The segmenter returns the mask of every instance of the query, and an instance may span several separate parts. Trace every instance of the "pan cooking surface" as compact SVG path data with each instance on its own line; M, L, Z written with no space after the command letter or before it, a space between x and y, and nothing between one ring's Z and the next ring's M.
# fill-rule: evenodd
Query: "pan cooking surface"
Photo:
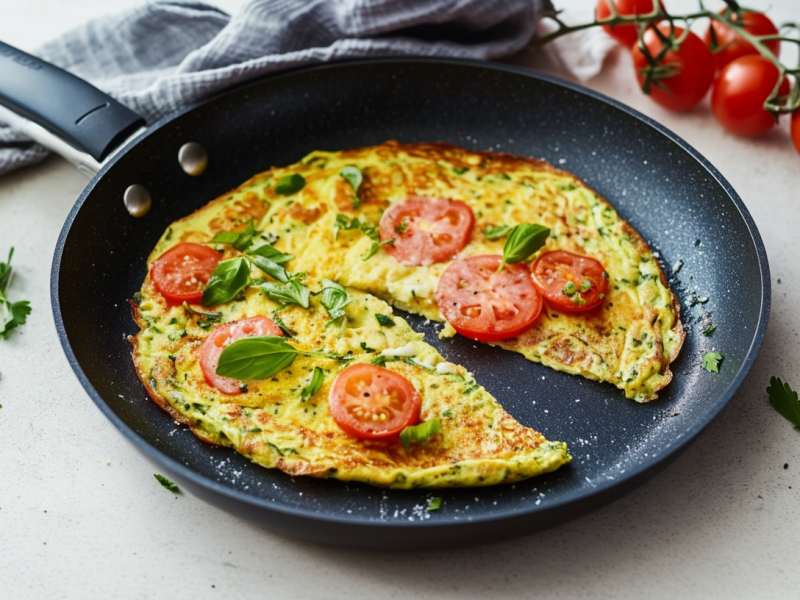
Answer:
M87 392L111 421L166 473L200 497L275 530L319 541L363 547L430 547L491 540L544 528L574 517L614 499L654 474L715 416L732 395L753 363L765 331L770 299L768 264L761 239L741 200L713 167L677 137L636 112L577 86L519 69L461 61L389 60L330 65L277 76L231 92L158 123L92 181L69 216L57 247L52 276L55 318L65 351ZM403 314L447 360L465 365L517 420L569 445L574 462L552 474L514 485L456 490L391 491L358 484L297 477L255 466L231 450L202 443L152 403L135 375L126 336L136 333L128 303L145 277L145 259L168 224L271 166L291 164L314 149L333 150L379 143L389 139L405 142L444 141L468 148L499 151L545 159L581 178L614 205L658 254L663 269L680 300L687 339L673 369L674 379L653 404L637 405L612 386L553 371L520 356L461 338L438 340L438 325ZM178 149L189 140L199 142L209 153L209 167L201 177L186 176L177 161ZM145 219L131 219L120 200L126 186L143 183L153 195L154 207ZM701 370L702 355L715 348L725 352L719 375ZM442 496L443 508L428 513L428 500ZM701 334L710 318L717 327L712 338Z

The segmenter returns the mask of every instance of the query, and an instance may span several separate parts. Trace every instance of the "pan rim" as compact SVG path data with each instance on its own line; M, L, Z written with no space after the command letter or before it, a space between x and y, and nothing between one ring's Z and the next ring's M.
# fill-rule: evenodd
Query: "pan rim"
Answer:
M472 60L412 57L387 57L341 61L292 69L244 83L182 108L158 120L139 135L127 142L89 182L71 209L57 240L51 269L50 284L51 303L57 333L63 350L70 365L84 389L98 408L131 443L151 460L201 488L255 508L309 521L369 528L449 528L455 526L463 528L484 523L516 519L533 514L544 515L558 512L566 506L608 494L610 490L633 485L677 457L721 411L741 385L755 361L766 333L771 305L771 280L767 253L755 222L742 200L724 176L702 155L678 135L649 117L618 101L573 82L517 66ZM599 482L589 491L521 510L509 509L475 516L469 520L397 522L322 514L281 504L233 489L195 471L163 453L151 445L113 412L85 374L70 344L64 323L59 295L59 281L63 252L71 227L86 200L97 184L116 163L124 158L130 149L184 114L228 96L241 93L246 89L301 73L382 64L459 66L502 72L547 82L599 101L625 113L664 136L698 163L721 187L743 219L757 256L761 287L761 303L758 320L750 345L734 378L701 418L684 431L682 437L659 454L641 462L613 481ZM585 510L574 515L576 517L589 511Z

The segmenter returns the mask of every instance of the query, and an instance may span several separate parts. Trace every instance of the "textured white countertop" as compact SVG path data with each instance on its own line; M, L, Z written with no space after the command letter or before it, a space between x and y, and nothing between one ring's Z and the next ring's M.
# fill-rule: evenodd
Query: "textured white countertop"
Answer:
M17 275L9 291L13 299L30 299L34 308L27 324L0 347L0 598L216 598L225 595L292 599L349 598L677 598L798 598L797 576L800 525L800 433L769 406L765 389L774 374L800 388L800 272L795 247L800 224L800 159L791 146L786 122L762 138L746 141L727 134L715 123L707 101L691 113L677 114L662 110L638 92L626 53L611 55L602 74L587 86L630 105L667 126L705 155L737 189L758 225L769 255L773 289L771 318L760 355L741 388L727 406L681 457L643 486L605 508L551 530L507 542L439 553L391 553L342 550L298 541L260 530L187 494L172 495L153 480L154 468L111 426L82 389L63 355L54 327L49 296L50 265L60 227L87 180L59 157L0 179L0 256L14 245ZM110 3L32 0L4 7L0 38L27 50L91 16L109 11ZM776 22L800 19L796 0L772 0L770 14ZM218 3L233 10L240 0ZM579 0L589 11L594 0Z

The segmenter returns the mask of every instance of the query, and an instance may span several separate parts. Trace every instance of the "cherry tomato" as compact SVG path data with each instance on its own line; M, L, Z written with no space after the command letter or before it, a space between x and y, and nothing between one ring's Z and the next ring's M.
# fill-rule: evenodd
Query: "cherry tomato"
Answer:
M537 258L531 266L531 271L534 285L552 308L562 313L577 313L591 310L602 303L609 286L608 276L600 262L590 257L559 250L546 253Z
M619 15L623 16L648 14L653 12L656 5L653 0L615 0L614 5ZM636 24L630 24L626 25L618 25L614 26L602 25L606 32L627 48L630 49L638 39L638 29ZM611 12L606 0L599 0L596 9L596 17L598 20L607 18L611 16Z
M800 153L800 110L796 110L792 115L791 122L791 137L795 148L798 153Z
M528 269L520 264L505 265L502 271L497 272L503 257L495 255L482 255L459 259L452 263L441 276L436 294L436 301L443 316L459 333L469 338L481 341L494 341L512 338L528 329L540 315L543 301L533 284Z
M207 383L221 392L228 395L237 395L241 393L241 383L233 379L217 375L216 370L218 366L220 356L224 349L233 342L244 337L283 336L282 332L275 322L264 316L257 316L220 325L216 327L206 339L200 349L200 366Z
M776 118L762 107L764 103L774 88L780 76L778 68L768 60L759 55L747 55L736 59L727 65L720 73L714 85L711 103L715 117L727 130L737 135L749 137L766 132L776 124ZM789 93L790 85L785 78L780 87L779 93L783 95Z
M193 303L199 303L204 289L221 257L219 253L207 246L194 243L180 243L165 252L152 263L150 273L151 279L157 291L171 304L176 305L184 302Z
M669 50L661 60L659 66L673 68L677 71L674 75L659 79L659 83L668 89L660 89L654 80L650 87L650 99L668 109L678 111L687 110L698 104L703 98L713 82L715 70L711 52L698 36L690 31L677 51ZM657 57L663 46L662 41L651 26L644 34L643 40L652 57ZM637 43L633 49L634 66L640 85L644 82L644 74L642 70L648 66L648 61ZM670 28L668 23L658 25L659 31L665 36L669 36ZM680 27L675 27L674 36L679 37L683 31Z
M408 266L427 265L452 259L469 241L474 222L474 216L469 206L463 202L445 199L423 198L413 198L404 202L396 204L385 211L380 221L380 237L382 241L395 240L383 247L401 263Z
M712 20L709 27L704 36L704 40L707 46L711 48L711 28L714 31L718 49L713 53L715 68L720 70L733 60L742 56L759 53L753 45L743 39L734 31L722 23ZM778 35L778 29L770 19L762 13L749 11L742 11L743 17L741 23L746 32L757 36ZM780 53L780 40L769 40L762 43L778 58ZM738 15L734 11L730 19L739 24ZM729 9L725 7L719 14L726 15Z
M409 380L394 371L367 363L351 365L339 373L332 386L329 395L329 406L333 419L344 431L353 436L364 439L379 439L398 435L405 427L418 424L421 405L421 397Z

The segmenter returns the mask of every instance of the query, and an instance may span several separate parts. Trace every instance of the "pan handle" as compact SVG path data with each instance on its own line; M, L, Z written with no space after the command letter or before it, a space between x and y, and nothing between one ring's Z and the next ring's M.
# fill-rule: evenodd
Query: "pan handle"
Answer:
M89 155L99 164L138 129L144 126L145 122L143 118L90 84L66 71L0 41L0 103L18 115L40 126L47 132L61 138L53 145L33 134L33 138L61 154L66 154L62 147L64 142L76 150ZM30 134L35 133L30 128L26 128ZM57 142L63 140L61 147Z

